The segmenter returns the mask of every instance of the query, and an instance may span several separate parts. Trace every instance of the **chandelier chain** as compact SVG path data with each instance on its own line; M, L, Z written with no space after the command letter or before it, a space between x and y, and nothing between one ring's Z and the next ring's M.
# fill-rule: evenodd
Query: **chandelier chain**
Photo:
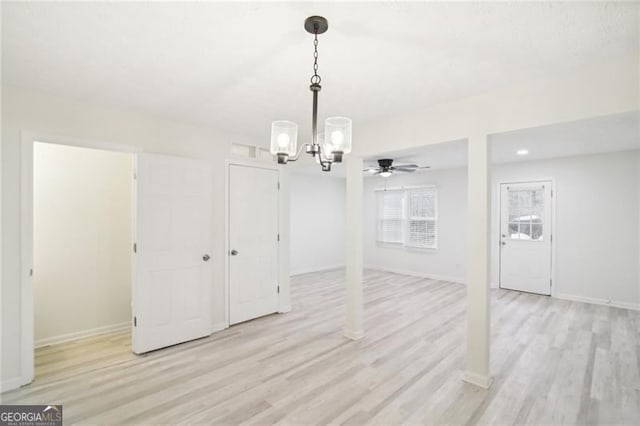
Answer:
M315 31L314 32L314 62L313 66L314 74L311 78L311 83L314 84L320 84L321 80L321 78L318 74L317 72L318 68L318 36L318 28L317 23L314 27Z

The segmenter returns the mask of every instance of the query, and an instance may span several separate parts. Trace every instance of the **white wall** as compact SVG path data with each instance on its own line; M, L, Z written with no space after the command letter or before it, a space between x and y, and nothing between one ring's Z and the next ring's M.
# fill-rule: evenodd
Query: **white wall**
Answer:
M307 173L293 172L290 178L290 270L292 275L344 266L345 262L344 240L345 218L345 180L331 175L312 175Z
M397 272L457 282L464 282L466 275L466 254L467 200L466 169L452 169L391 176L386 179L378 177L365 177L363 198L365 207L364 242L364 263L369 267L380 267ZM438 247L434 249L406 249L392 245L376 243L376 199L375 188L384 188L386 184L388 188L403 186L436 185L438 190Z
M498 270L497 257L498 251L499 221L497 211L497 182L524 179L555 178L556 228L553 233L555 251L555 279L552 291L556 296L581 298L601 302L611 301L621 305L632 304L637 307L640 302L638 291L638 258L639 254L638 227L638 151L632 151L503 165L493 168L492 225L492 282L497 282Z
M25 131L80 140L106 142L131 146L149 152L211 160L215 167L214 184L213 240L216 244L212 254L214 266L213 325L224 323L224 263L226 258L224 240L225 189L224 163L232 142L252 144L251 141L205 128L171 121L139 112L106 107L82 101L65 98L4 86L2 90L2 198L3 261L2 276L2 357L1 378L4 387L16 386L21 381L21 335L20 292L21 288L20 235L21 220L20 205L21 132Z
M556 252L554 294L599 302L611 301L618 304L640 306L638 261L640 253L638 237L640 217L639 198L639 151L632 151L498 165L492 168L492 213L491 246L492 282L495 287L498 281L498 245L499 227L497 189L498 182L531 179L554 178L556 185L556 228L554 238ZM382 179L365 179L365 212L369 212L366 217L365 230L365 265L458 281L464 281L466 260L466 237L464 228L466 215L466 169L428 171L423 173L390 178L387 182L388 187L403 185L437 184L439 193L439 249L411 252L401 248L383 247L375 242L375 200L372 188L383 186Z
M103 329L129 323L131 316L132 196L133 155L129 154L37 142L34 147L34 273L33 278L36 346L53 342Z

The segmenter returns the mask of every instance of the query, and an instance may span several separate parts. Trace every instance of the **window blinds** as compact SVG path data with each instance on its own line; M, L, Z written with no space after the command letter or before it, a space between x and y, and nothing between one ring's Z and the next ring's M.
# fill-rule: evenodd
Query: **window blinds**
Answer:
M378 240L382 242L393 243L403 243L404 211L404 193L401 191L385 191L379 193L379 213L378 236Z
M406 247L421 248L436 248L437 244L437 191L435 187L402 190L386 190L378 193L378 242L402 244Z
M437 219L436 214L436 192L435 188L425 188L423 189L411 190L407 192L408 203L407 232L407 237L405 244L410 247L423 248L436 248L436 223Z

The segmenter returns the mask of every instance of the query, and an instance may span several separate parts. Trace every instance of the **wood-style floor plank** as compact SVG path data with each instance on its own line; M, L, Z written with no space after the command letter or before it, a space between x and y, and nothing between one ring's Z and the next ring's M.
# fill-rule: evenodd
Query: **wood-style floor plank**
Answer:
M462 382L466 336L466 298L464 285L369 270L365 272L365 339L354 342L341 337L344 315L344 271L336 270L297 276L292 279L293 312L260 318L217 333L209 337L140 356L132 355L127 331L37 349L36 354L36 378L33 384L2 395L3 404L64 403L65 424L431 424L640 424L640 312L578 303L500 289L492 292L492 347L491 368L495 383L486 391Z

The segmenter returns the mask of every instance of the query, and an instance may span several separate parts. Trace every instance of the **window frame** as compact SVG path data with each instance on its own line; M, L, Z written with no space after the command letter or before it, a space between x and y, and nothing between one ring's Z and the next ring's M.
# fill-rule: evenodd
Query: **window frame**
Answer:
M423 185L421 186L410 186L390 188L378 188L374 189L376 196L376 243L381 246L400 248L407 250L428 251L433 251L438 250L439 244L439 216L438 189L436 185ZM382 237L382 225L385 219L382 216L383 197L385 192L401 193L402 211L402 242L390 241L385 241ZM431 191L433 195L433 216L417 217L410 217L410 198L412 193L421 191ZM412 221L416 221L433 222L434 234L432 246L423 246L412 244L410 240L410 225Z

